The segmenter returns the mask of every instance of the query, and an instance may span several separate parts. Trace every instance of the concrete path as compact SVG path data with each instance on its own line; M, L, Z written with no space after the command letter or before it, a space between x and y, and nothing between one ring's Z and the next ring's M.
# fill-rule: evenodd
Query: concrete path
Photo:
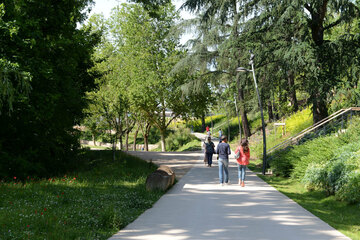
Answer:
M134 151L130 151L126 153L128 153L143 159L147 161L151 161L159 166L162 165L166 165L170 167L174 170L176 177L179 181L195 164L199 163L199 159L202 158L203 154L201 151L193 152L156 152Z
M281 240L288 240L292 239L307 240L349 239L313 215L260 179L254 173L248 172L246 184L244 188L237 185L237 171L234 158L230 160L230 180L232 184L221 187L218 182L218 169L216 164L211 168L205 167L201 158L202 154L198 153L198 161L191 170L150 209L145 212L137 219L110 239L115 240L123 239L130 240L136 239L147 240L184 240L217 239L226 240L241 239L268 240L272 239ZM176 156L171 152L171 159L176 163ZM165 156L163 153L158 156ZM180 158L181 162L185 158Z

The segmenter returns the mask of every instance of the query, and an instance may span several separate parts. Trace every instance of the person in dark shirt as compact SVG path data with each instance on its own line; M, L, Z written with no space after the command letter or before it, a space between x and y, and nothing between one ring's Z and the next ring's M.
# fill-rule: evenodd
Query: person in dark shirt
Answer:
M229 177L228 170L229 160L229 156L231 153L230 147L228 143L227 142L227 138L224 134L221 138L222 142L218 144L216 151L217 155L218 153L218 157L219 175L220 185L227 184L229 184Z

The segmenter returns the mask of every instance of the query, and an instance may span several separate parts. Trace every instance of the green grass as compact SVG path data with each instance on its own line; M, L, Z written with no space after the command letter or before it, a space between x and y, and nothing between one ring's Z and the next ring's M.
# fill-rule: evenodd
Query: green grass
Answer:
M117 152L118 159L114 162L111 157L111 151L86 151L84 155L86 162L81 171L59 177L54 177L47 179L34 179L30 177L24 182L17 181L13 176L11 181L0 181L0 239L102 239L106 239L134 220L143 212L150 207L159 199L163 192L146 192L145 187L146 176L154 170L155 166L136 158Z
M201 150L201 144L200 140L194 140L182 146L177 150L178 152L189 151L197 151Z
M306 108L303 110L298 112L283 120L279 120L276 122L285 122L286 126L286 134L282 136L282 127L277 127L275 135L275 128L273 123L267 123L267 131L266 140L267 150L268 150L284 141L290 137L300 132L304 129L312 125L313 123L312 117L312 113L310 108ZM250 142L253 146L252 150L253 156L257 158L261 158L263 150L262 137L262 133L260 129L258 132L254 133L251 137Z
M334 196L327 197L324 192L316 191L308 192L301 183L295 180L285 178L270 176L266 176L258 175L264 180L273 186L281 192L298 203L303 207L333 227L354 240L360 240L360 205L351 205L336 200Z

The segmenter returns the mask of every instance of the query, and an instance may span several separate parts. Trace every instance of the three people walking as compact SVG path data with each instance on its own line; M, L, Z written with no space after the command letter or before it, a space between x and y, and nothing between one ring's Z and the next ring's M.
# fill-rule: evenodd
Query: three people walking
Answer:
M244 139L243 139L240 144L236 149L235 151L235 155L239 157L236 159L238 167L238 176L239 180L238 183L243 187L245 186L245 182L246 170L248 164L249 166L250 152L248 140Z
M218 158L219 176L220 185L229 184L229 169L228 171L229 163L229 156L231 153L230 145L227 142L227 135L222 135L219 143L215 152L215 144L211 140L210 136L206 137L203 145L204 151L204 161L206 166L211 167L212 163L212 158L214 153L218 154ZM245 185L246 169L249 164L250 156L250 152L249 143L247 139L242 139L239 145L235 151L235 158L237 162L238 174L238 184L244 187Z

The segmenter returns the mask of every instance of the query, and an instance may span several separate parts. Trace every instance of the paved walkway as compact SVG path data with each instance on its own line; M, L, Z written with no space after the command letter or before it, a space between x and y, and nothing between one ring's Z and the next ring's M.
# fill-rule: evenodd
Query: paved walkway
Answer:
M150 209L145 212L137 219L110 239L115 240L123 239L130 240L136 239L147 240L183 240L218 239L222 240L245 239L268 240L272 239L281 240L289 240L293 239L308 240L349 239L313 215L260 179L254 173L248 172L246 186L243 188L236 184L220 186L218 182L218 169L216 163L213 168L204 167L202 160L202 154L185 155L185 158L170 152L170 161L175 163L178 156L180 162L188 160L193 167L180 180L175 186L171 189ZM230 159L230 181L233 183L237 182L237 170L233 159ZM156 156L164 157L162 161L166 161L166 156L163 152L158 155L153 155L152 159Z
M159 166L162 165L166 165L170 167L174 170L176 177L179 180L196 164L200 161L199 160L203 155L202 151L192 152L156 152L134 151L129 151L128 153L143 159L147 161L151 161Z

